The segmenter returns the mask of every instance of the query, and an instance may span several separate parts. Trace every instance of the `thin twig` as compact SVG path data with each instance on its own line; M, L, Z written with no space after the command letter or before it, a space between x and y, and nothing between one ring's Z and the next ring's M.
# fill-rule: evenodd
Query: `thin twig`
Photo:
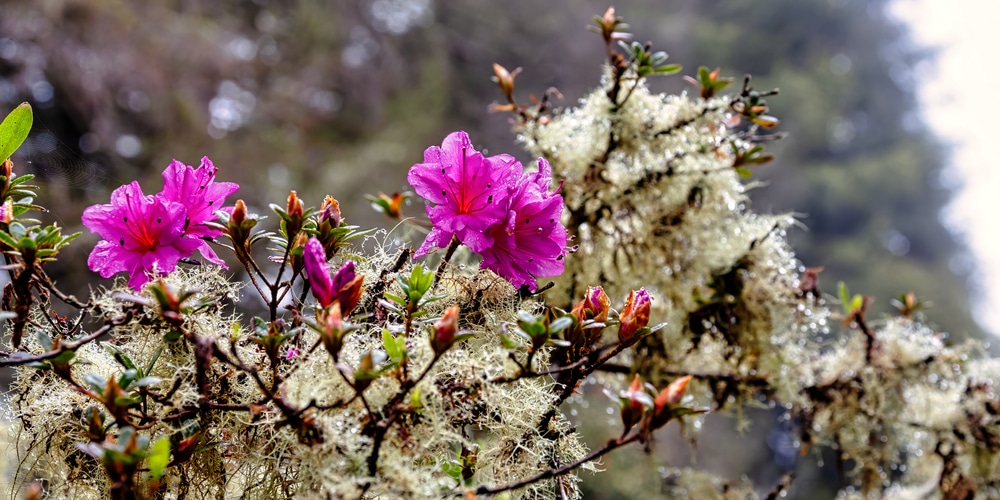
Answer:
M475 490L475 495L491 495L524 487L542 480L567 474L586 463L594 460L618 448L626 445L638 440L642 433L637 431L627 437L623 437L610 440L602 447L595 450L578 460L560 467L548 469L532 477L519 481L496 487L481 486ZM454 492L456 496L465 492Z

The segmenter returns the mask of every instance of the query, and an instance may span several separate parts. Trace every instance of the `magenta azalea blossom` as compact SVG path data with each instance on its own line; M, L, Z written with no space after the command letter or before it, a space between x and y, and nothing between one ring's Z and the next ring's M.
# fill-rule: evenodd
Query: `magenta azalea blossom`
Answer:
M83 213L82 222L88 229L104 238L91 253L88 259L88 267L106 278L124 270L130 274L129 285L138 291L149 279L146 273L163 274L172 272L180 259L191 255L203 242L197 239L184 237L186 211L184 205L158 197L143 194L138 183L134 182L118 188L111 194L111 204L89 206Z
M507 217L503 222L492 227L488 232L493 241L491 246L482 251L483 259L480 267L492 270L509 281L516 287L526 285L532 290L537 289L536 276L555 276L563 273L567 239L567 232L560 220L564 202L560 194L548 191L551 181L551 167L545 159L539 158L537 172L524 175L512 191Z
M416 164L410 169L407 180L418 194L433 204L425 209L434 227L416 253L419 258L434 248L443 248L449 245L453 237L476 252L481 252L494 243L486 230L505 219L508 205L509 192L521 175L522 167L514 158L508 155L485 157L473 148L467 134L463 130L448 135L440 147L432 146L424 152L424 163Z
M240 188L237 184L229 182L215 182L214 178L218 170L208 157L203 157L200 165L197 169L176 160L172 161L163 173L164 189L157 196L166 200L182 204L186 210L185 235L194 238L198 238L200 242L198 249L204 258L225 268L225 263L221 260L207 243L201 239L214 237L220 235L222 231L208 227L205 223L215 219L215 211L223 209L225 198Z

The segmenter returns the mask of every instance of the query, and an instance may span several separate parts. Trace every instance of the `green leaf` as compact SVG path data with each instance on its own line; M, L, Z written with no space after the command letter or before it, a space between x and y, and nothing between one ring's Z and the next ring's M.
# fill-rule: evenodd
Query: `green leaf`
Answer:
M383 344L385 348L386 352L390 359L395 360L399 359L402 354L397 344L394 336L390 333L388 329L383 329L382 336Z
M553 338L547 340L547 344L565 348L570 346L573 344L570 342L565 340Z
M840 301L844 308L846 313L850 312L847 308L849 307L850 301L849 292L846 284L841 280L838 284L838 293Z
M863 301L864 300L862 295L856 295L852 298L851 305L851 312L859 311L862 309Z
M549 326L549 333L556 333L561 331L569 327L573 324L574 320L572 316L563 316L553 321Z
M682 68L682 66L678 64L672 64L657 68L655 71L656 74L661 74L665 75L672 74L679 72Z
M11 235L4 231L0 231L0 242L9 247L14 248L18 248L18 244L16 240L10 236Z
M33 118L31 106L26 102L24 102L8 114L0 125L0 161L3 161L10 157L24 141L27 137L31 129Z
M76 355L75 351L64 351L58 355L54 358L52 358L52 363L59 364L66 364L70 362Z
M169 438L165 436L157 440L150 449L147 457L149 470L152 477L157 478L162 477L164 471L169 461L171 448Z
M410 402L410 406L415 410L419 410L422 406L421 396L421 392L419 387L413 389L411 393Z
M451 477L457 481L461 479L462 467L456 460L451 460L446 462L442 463L442 471L447 475Z
M501 343L503 347L509 350L513 350L517 348L519 344L518 344L512 339L505 335L501 335Z
M47 333L43 331L39 331L37 335L37 339L39 343L46 351L50 351L52 348L52 340ZM13 315L16 317L16 314Z
M92 373L88 373L84 375L84 381L94 389L98 394L103 394L105 388L107 383L106 379L101 376L97 374Z
M520 322L529 324L537 321L537 318L526 311L520 309L517 313L518 319Z
M150 374L155 364L162 352L166 345L161 344L154 353L151 359L142 373L146 375ZM238 325L234 323L234 325Z
M102 342L102 346L120 363L127 369L131 370L135 370L136 366L123 350L107 342Z
M118 385L123 388L128 388L132 382L138 378L138 370L131 368L133 369L128 369L120 376L118 381Z
M158 384L163 381L161 378L152 376L147 376L134 381L130 387L130 389L135 388L149 386Z
M128 407L137 405L141 402L138 399L130 397L117 397L113 400L115 405L121 407Z

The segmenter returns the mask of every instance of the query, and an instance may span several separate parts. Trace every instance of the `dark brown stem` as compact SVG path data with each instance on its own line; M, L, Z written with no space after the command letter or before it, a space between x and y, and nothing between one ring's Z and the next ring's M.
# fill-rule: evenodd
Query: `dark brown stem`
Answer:
M444 257L440 263L435 273L435 278L434 287L438 286L446 268L450 260L460 244L459 240L454 235L447 249Z
M60 291L51 281L43 269L38 269L36 274L39 278L39 283L51 293L61 300L63 302L79 309L85 309L91 307L90 302L86 303L80 302L74 295L67 295Z
M281 288L281 278L287 265L288 259L293 242L289 238L285 248L278 271L275 276L274 282L269 284L269 288L271 293L271 299L268 303L270 316L270 321L273 322L277 319L277 308L280 301L278 293ZM295 277L294 275L287 286L291 288L291 282Z
M377 464L381 445L387 432L398 417L402 415L402 411L399 406L410 390L420 383L431 370L436 363L442 356L436 355L432 360L416 379L408 380L401 384L400 388L396 395L387 403L383 409L383 414L387 414L388 416L374 424L372 452L371 451L367 461L369 475L374 476L377 470Z
M524 487L542 480L567 474L586 463L594 460L618 448L638 440L641 436L641 432L636 432L628 436L610 440L602 447L595 450L578 460L559 467L548 469L537 475L523 480L501 486L493 487L481 486L475 490L475 495L491 495ZM461 494L461 492L456 492L456 494Z
M548 433L548 425L557 412L559 407L575 390L578 383L592 373L609 360L629 346L623 343L619 343L614 347L601 356L592 364L578 371L570 371L570 377L563 386L563 390L558 395L549 410L542 416L537 427L538 431L544 435Z
M379 302L383 297L389 282L389 276L402 270L408 260L413 253L413 249L405 248L401 248L396 260L391 267L383 269L380 273L379 279L372 288L370 297L365 301L364 305L360 308L360 312L374 312L376 319L380 317L379 312L383 310Z
M576 369L583 365L587 360L587 358L582 358L568 365L540 372L536 372L526 368L514 358L511 352L511 358L519 367L519 373L511 377L501 376L494 379L490 382L495 384L512 382L521 379L543 377L541 376L552 375L569 371Z
M870 364L874 355L877 345L877 340L874 332L870 329L865 320L863 311L855 311L853 315L853 319L866 338L866 361Z
M34 362L47 360L57 357L63 353L69 351L74 351L83 345L98 339L111 332L114 327L127 323L132 320L133 314L133 310L128 310L125 315L112 319L106 320L104 325L90 334L75 341L64 343L57 349L40 354L31 356L18 353L10 353L6 359L0 360L0 367L11 366L19 366Z

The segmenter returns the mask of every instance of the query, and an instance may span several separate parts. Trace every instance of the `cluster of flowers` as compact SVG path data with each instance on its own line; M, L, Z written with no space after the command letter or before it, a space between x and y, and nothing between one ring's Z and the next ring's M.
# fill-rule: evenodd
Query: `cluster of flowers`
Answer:
M191 257L196 249L206 260L225 267L224 261L211 249L206 240L221 234L221 230L210 227L206 223L214 219L216 210L223 210L224 199L240 187L235 183L213 181L218 169L205 156L197 169L175 160L163 171L164 189L155 195L144 195L137 181L117 188L111 195L111 203L91 206L84 211L82 221L84 225L103 239L93 250L88 259L88 267L106 278L123 271L130 273L129 285L138 291L148 281L150 275L171 273L180 259Z
M419 195L432 203L425 210L434 226L415 255L420 258L434 248L447 248L455 241L482 255L481 268L489 269L508 280L516 287L526 286L531 290L537 289L536 276L557 276L563 272L568 233L560 220L564 203L561 195L548 191L552 177L550 164L543 158L539 158L537 172L525 173L520 162L506 153L486 158L472 147L469 137L463 130L447 135L441 147L433 146L424 151L424 162L413 166L408 175L408 181Z

